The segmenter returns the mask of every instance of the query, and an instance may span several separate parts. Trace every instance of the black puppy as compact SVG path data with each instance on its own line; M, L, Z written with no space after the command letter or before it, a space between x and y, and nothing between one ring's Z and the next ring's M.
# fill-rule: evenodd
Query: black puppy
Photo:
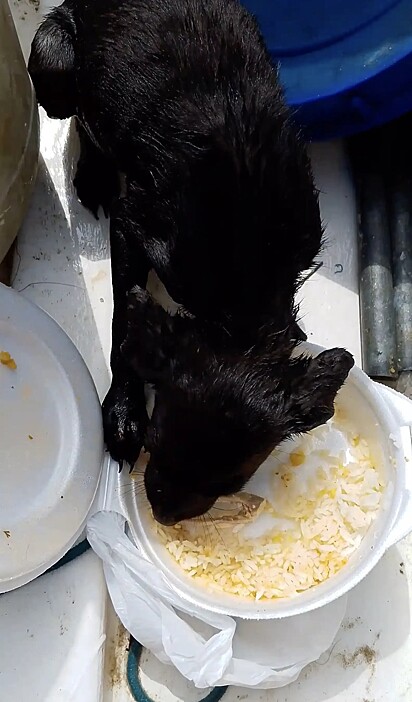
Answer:
M345 350L333 349L314 359L292 355L299 339L294 300L302 272L311 266L321 247L322 232L318 203L307 153L291 122L278 81L255 20L235 0L67 0L44 21L34 38L29 66L39 102L53 118L77 117L82 150L75 182L80 200L96 214L101 204L110 217L114 304L112 355L113 382L103 407L106 443L114 458L134 464L143 445L151 453L144 483L157 520L168 524L205 512L220 495L238 491L272 449L287 436L312 429L332 416L335 396L354 362ZM184 313L172 318L150 299L145 290L149 269L154 269ZM146 414L144 382L155 385L155 406L150 422ZM120 198L118 174L125 174L126 193Z

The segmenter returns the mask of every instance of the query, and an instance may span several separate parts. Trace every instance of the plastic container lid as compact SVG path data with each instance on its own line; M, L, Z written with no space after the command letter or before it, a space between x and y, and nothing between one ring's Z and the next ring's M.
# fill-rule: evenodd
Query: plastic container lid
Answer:
M281 76L288 102L296 111L296 117L308 136L315 139L327 139L345 136L367 129L395 118L412 109L412 0L371 0L361 3L350 0L334 0L333 4L324 0L275 0L244 0L244 4L258 19L273 60L280 62Z
M0 592L6 592L29 582L57 562L73 544L83 529L99 483L104 453L100 404L90 375L78 351L63 331L48 315L10 288L0 285L0 351L8 353L17 366L0 364Z

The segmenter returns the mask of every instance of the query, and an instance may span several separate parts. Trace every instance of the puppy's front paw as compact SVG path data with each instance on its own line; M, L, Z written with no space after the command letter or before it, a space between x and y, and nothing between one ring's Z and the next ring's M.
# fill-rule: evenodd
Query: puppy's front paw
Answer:
M103 421L106 446L113 459L119 462L121 468L124 461L131 467L135 464L142 448L147 419L144 397L132 400L128 388L124 386L112 385L103 403Z
M98 219L98 212L100 205L108 218L112 203L118 197L120 188L118 175L114 168L103 157L101 158L79 160L76 175L73 182L78 198L83 205L92 212L96 219Z

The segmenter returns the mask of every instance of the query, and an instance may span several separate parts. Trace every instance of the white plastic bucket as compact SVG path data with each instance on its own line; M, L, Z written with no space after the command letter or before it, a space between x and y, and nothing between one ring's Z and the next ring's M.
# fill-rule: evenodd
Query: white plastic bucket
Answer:
M33 88L23 58L7 0L0 0L0 264L17 234L26 211L35 180L37 170L39 139L38 110Z

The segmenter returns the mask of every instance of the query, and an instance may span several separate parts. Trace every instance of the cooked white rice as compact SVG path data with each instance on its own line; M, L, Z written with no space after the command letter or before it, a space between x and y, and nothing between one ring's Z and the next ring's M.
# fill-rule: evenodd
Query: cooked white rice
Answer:
M265 498L252 523L223 528L206 519L196 524L187 522L168 528L156 526L157 533L171 556L193 581L208 588L246 598L261 600L293 596L324 581L339 571L358 547L378 512L384 487L384 482L366 443L352 428L335 419L296 442L288 442L265 462L247 487L247 491Z

